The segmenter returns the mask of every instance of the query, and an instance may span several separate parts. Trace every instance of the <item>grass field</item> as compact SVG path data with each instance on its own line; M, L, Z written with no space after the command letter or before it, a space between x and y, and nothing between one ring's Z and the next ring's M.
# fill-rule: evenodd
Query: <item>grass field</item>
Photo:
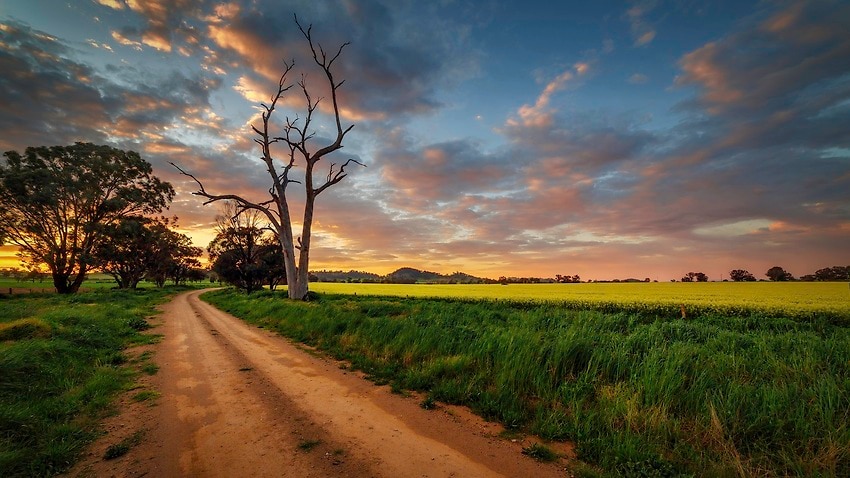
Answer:
M548 301L578 309L649 312L679 314L682 305L691 313L721 313L730 315L760 313L778 316L811 317L850 317L850 288L847 283L828 282L710 282L706 283L596 283L562 284L458 285L423 285L334 283L312 283L311 290L324 293L409 297L489 299L516 301Z
M52 279L48 278L41 280L19 280L8 278L0 278L0 293L5 294L12 288L13 293L48 292L54 291ZM116 287L116 282L112 277L105 274L93 274L82 283L81 290L86 291L104 289L110 289ZM153 283L141 282L139 288L151 288L155 286Z
M33 281L27 280L19 280L7 278L0 278L0 294L8 294L11 288L13 295L25 293L54 292L55 290L51 279L37 280ZM85 280L81 286L80 291L85 292L89 291L114 289L117 285L116 281L109 275L97 273L99 274L92 274ZM136 288L141 289L153 289L157 287L153 282L141 281ZM211 285L206 281L188 283L193 287L206 287Z
M427 400L468 405L483 416L548 439L574 441L580 462L573 465L578 476L850 476L850 326L839 298L847 284L720 284L601 284L505 286L403 286L336 284L316 284L314 290L347 291L349 295L321 295L318 301L306 303L284 300L281 292L263 292L248 297L228 290L204 294L204 299L242 318L347 360L379 382L391 383L394 390L416 389L427 394ZM683 320L678 312L681 302L700 312ZM422 299L403 295L461 295L465 298ZM723 307L702 304L696 293ZM789 311L783 314L781 297L788 297ZM807 299L803 291L814 291L819 300ZM469 297L495 296L503 300L478 300ZM763 302L747 296L746 292L767 297ZM363 295L393 293L398 297Z
M172 288L133 292L104 290L65 296L53 294L30 294L0 298L0 476L48 476L61 472L71 465L82 448L96 435L97 420L108 407L112 397L130 384L135 373L140 373L147 364L142 361L132 363L122 350L128 345L151 342L156 337L139 333L147 327L145 317L155 314L154 307L176 291Z

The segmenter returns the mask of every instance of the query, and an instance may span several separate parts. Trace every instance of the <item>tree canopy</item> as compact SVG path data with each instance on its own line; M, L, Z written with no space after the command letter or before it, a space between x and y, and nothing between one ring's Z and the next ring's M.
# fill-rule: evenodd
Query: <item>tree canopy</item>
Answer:
M78 290L92 264L92 253L104 236L104 225L112 224L124 217L140 214L156 214L169 205L174 195L173 186L152 175L152 166L135 152L119 150L112 147L79 142L71 146L28 147L23 154L13 151L4 152L5 164L0 165L0 201L3 212L0 216L0 237L18 246L23 260L34 265L45 264L50 271L58 293L72 293Z
M260 214L255 211L247 211L237 214L237 204L233 202L226 202L224 208L223 214L217 217L217 234L208 247L211 269L224 281L248 293L261 289L265 283L273 289L286 278L283 254L275 238L261 225Z
M769 269L765 274L771 281L787 281L794 280L793 275L785 270L779 266L774 266Z
M166 278L171 277L177 282L183 280L187 269L198 268L200 265L196 258L202 253L201 249L190 245L190 239L185 235L172 230L177 224L177 218L152 218L132 216L123 218L115 223L103 226L104 238L93 253L93 265L114 277L120 288L135 289L140 280L150 277L159 285L163 285Z
M756 277L747 270L739 269L734 270L730 271L730 277L733 281L738 282L742 281L749 282L756 281Z
M689 272L680 280L683 282L707 282L709 278L707 275L701 272Z

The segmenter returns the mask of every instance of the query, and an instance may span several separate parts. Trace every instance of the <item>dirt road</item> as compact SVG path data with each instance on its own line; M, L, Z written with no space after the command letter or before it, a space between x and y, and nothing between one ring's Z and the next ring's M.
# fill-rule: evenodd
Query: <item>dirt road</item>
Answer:
M199 290L177 296L153 322L159 324L153 331L165 336L153 349L160 371L143 384L161 394L153 403L123 398L119 414L106 420L107 435L96 443L70 476L173 476L414 477L565 476L564 464L541 464L521 454L523 439L513 441L498 437L501 427L482 421L461 408L444 406L430 412L419 407L419 399L391 394L388 387L378 387L330 360L304 350L269 332L251 326L198 300ZM140 440L125 456L109 461L101 459L107 447L135 433Z

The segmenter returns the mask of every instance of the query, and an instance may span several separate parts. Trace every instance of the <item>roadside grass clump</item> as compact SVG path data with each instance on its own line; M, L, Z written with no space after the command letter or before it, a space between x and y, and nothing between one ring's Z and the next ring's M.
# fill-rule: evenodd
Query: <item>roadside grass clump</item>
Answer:
M136 402L152 401L156 399L160 396L160 393L152 390L145 390L138 392L132 396L132 400Z
M140 444L144 436L144 431L140 430L125 438L119 442L108 447L104 454L103 459L106 460L111 460L122 456L129 452L132 447Z
M469 406L485 418L500 421L509 428L532 432L546 440L573 440L579 459L606 474L617 476L850 476L850 328L846 319L820 320L800 314L789 317L756 314L734 316L706 313L683 320L679 312L582 310L553 303L326 295L313 302L288 301L278 294L267 292L248 297L226 290L204 294L203 299L248 321L320 349L366 372L373 380L424 393L436 401Z
M140 367L140 371L148 375L154 375L159 371L159 367L157 364L150 362L146 362Z
M49 324L37 318L25 318L4 323L0 323L0 342L5 341L15 341L24 339L47 338L52 334L52 329Z
M0 346L0 472L4 476L50 476L66 470L73 463L83 447L97 435L97 420L106 412L116 394L127 389L136 373L127 365L127 358L122 351L128 344L145 343L151 340L132 327L133 320L155 314L154 306L167 298L171 290L152 290L133 292L100 290L68 296L49 294L30 294L0 299L0 330L4 331Z
M433 397L429 394L419 403L420 407L426 410L432 410L437 408L437 404Z
M553 462L559 460L559 455L544 445L537 443L531 445L523 448L522 453L541 462Z

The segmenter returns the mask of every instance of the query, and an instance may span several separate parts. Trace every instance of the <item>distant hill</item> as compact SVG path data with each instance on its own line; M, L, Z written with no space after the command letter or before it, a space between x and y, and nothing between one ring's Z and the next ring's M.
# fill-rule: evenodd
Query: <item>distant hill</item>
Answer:
M414 268L405 267L397 270L385 276L386 282L393 283L482 283L493 282L487 279L477 277L461 272L457 272L447 275L429 271L418 270Z
M323 270L321 271L315 271L311 272L311 275L316 276L320 282L381 282L384 276L368 272L349 270L351 271L329 271Z
M391 273L386 276L387 282L398 283L436 282L437 281L444 278L444 276L438 273L428 271L424 271L413 268L403 267Z
M460 272L456 272L449 275L407 267L403 267L385 276L361 271L314 271L310 273L321 282L373 282L409 284L418 283L484 283L492 281Z

